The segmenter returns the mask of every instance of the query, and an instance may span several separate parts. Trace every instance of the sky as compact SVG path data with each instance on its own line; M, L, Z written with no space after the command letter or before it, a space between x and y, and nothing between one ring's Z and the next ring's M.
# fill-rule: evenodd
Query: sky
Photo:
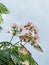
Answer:
M4 17L4 23L1 25L4 27L4 31L5 29L9 29L9 26L13 23L18 23L19 25L19 23L23 25L24 24L29 21L33 22L38 28L39 30L39 34L40 40L39 44L40 44L44 51L45 52L41 53L39 52L29 45L26 45L27 49L30 50L31 54L32 52L32 55L36 61L37 61L39 65L49 65L49 0L0 0L0 3L2 3L7 7L10 12L10 14L6 15L4 15L3 19ZM1 33L0 34L0 38L1 36L0 41L4 41L3 40L5 41L10 39L11 37L11 36L5 33L5 31ZM16 41L15 39L17 38L13 39ZM7 37L8 35L8 39Z

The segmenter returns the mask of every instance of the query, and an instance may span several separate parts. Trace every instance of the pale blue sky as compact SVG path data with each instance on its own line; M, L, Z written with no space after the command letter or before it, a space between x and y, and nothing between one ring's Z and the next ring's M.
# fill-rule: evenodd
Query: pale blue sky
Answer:
M4 28L4 30L9 28L10 25L15 22L18 23L23 24L27 22L28 21L30 21L34 23L38 28L39 29L40 43L39 43L42 47L44 51L44 53L41 53L37 51L32 47L29 45L28 46L26 45L32 54L34 58L38 63L40 65L49 65L49 0L0 0L1 3L5 4L8 9L9 9L10 13L10 14L5 16L4 21L4 23L2 24ZM5 40L9 40L10 36L10 35L4 33L0 33L0 41ZM8 35L8 39L7 37Z

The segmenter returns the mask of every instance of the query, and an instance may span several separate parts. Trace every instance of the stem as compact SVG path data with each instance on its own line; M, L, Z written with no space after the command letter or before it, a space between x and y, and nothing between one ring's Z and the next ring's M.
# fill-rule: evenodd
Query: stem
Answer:
M20 41L19 41L14 44L14 45L18 44Z
M13 39L14 35L13 35L10 41L10 44Z
M9 47L11 48L12 47L19 43L21 41L19 41L13 45L11 43L12 46Z
M24 45L26 44L25 42Z
M11 46L9 47L11 48L13 46L11 42L13 39L14 35L13 35L10 41Z
M21 44L21 46L22 46L27 50L30 55L31 55L31 54L24 45Z

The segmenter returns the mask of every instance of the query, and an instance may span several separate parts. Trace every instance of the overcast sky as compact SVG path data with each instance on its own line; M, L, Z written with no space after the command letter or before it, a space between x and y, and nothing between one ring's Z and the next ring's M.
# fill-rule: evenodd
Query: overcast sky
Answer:
M49 0L0 0L1 3L5 4L8 9L9 9L10 13L10 14L5 16L4 19L4 24L2 24L5 30L6 29L10 27L8 26L15 22L18 23L23 24L29 21L33 22L38 28L39 29L40 43L39 43L42 47L44 51L44 53L41 53L35 50L33 47L29 46L26 45L32 54L32 55L36 61L37 61L39 65L49 65ZM0 41L5 40L9 40L10 37L9 34L7 39L7 34L2 33L2 35L0 34L1 39L0 40Z

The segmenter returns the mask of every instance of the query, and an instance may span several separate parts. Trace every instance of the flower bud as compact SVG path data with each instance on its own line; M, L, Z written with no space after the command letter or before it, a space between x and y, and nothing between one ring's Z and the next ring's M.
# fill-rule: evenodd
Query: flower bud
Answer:
M35 40L39 38L38 34L34 34L34 38Z
M18 26L18 25L14 23L11 27L13 28L17 28Z

